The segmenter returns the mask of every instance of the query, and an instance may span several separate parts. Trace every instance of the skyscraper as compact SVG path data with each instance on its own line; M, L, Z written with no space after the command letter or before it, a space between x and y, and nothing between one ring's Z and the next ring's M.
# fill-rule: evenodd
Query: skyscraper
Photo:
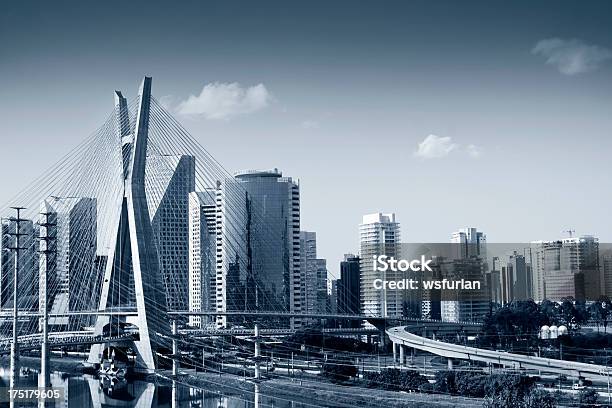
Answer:
M486 235L482 232L479 231L475 228L467 227L453 233L451 239L454 259L461 259L476 256L486 260Z
M97 200L93 198L75 197L50 197L43 202L41 212L49 214L48 218L51 224L55 224L47 229L46 234L55 237L55 254L48 266L47 274L49 282L48 302L51 313L66 313L70 311L92 310L97 308L95 291L101 272L97 266ZM63 326L70 325L76 321L83 322L85 319L74 317L54 317L49 319L49 324ZM89 281L89 285L82 284Z
M467 321L478 320L486 314L489 308L490 293L487 284L487 274L488 270L487 259L486 234L472 227L466 227L451 234L451 254L453 259L441 261L441 268L442 276L451 280L462 279L481 282L481 290L460 291L454 290L441 293L442 298L440 307L442 320L447 321Z
M302 278L300 268L300 218L299 185L290 178L283 177L281 172L275 169L268 171L248 171L239 173L232 179L222 180L217 189L217 307L218 311L233 310L284 310L299 313L303 310ZM226 324L226 319L220 318L217 322L222 326Z
M316 259L315 263L316 271L316 294L315 313L323 314L328 312L328 272L327 268L326 259Z
M531 276L529 276L529 269L523 254L520 254L516 251L514 251L505 257L505 261L501 267L501 281L503 300L504 304L509 303L515 300L526 300L531 298Z
M372 261L375 256L384 255L400 258L400 226L396 221L394 213L385 214L381 213L363 215L362 222L359 226L360 236L361 309L363 314L385 317L401 317L404 297L402 290L376 289L373 284L375 279L392 280L402 279L401 272L375 272Z
M216 286L216 203L214 190L202 192L193 192L189 194L189 311L216 311L216 302L215 298ZM197 327L205 326L210 319L205 319L199 316L189 316L189 325Z
M147 177L145 188L153 233L159 260L159 265L166 293L167 306L169 310L188 310L189 240L189 193L195 191L195 157L186 155L148 155L147 160Z
M603 294L608 297L612 299L612 253L608 252L602 255L602 271L604 279L604 285L605 283Z
M602 294L601 285L601 277L599 267L599 242L597 238L590 236L572 237L554 241L533 241L531 245L532 277L534 300L539 301L546 299L558 301L569 296L579 300L595 300Z
M20 250L19 261L19 271L18 292L21 296L18 300L20 308L24 308L37 309L38 279L38 243L37 239L38 231L38 227L30 220L24 220L20 223L19 234L26 234L20 236L19 246L24 249ZM0 226L1 230L0 251L0 307L7 307L12 308L13 292L13 279L15 264L15 252L10 248L15 248L16 244L15 235L17 224L14 220L3 219Z
M300 231L300 266L302 277L303 294L302 309L304 313L315 313L317 302L317 260L316 243L316 232Z
M343 314L360 314L361 303L360 300L360 258L351 254L346 254L343 261L340 264L340 279L337 280L337 293L338 313ZM360 321L346 321L352 327L360 327Z

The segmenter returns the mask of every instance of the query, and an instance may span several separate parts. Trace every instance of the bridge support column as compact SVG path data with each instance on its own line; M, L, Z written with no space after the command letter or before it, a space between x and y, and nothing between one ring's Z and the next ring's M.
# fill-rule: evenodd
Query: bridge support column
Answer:
M452 358L448 358L447 361L447 366L448 370L453 370L453 360Z
M255 362L255 379L260 379L261 377L259 358L260 358L260 347L259 332L259 328L258 324L255 324L254 331L255 329L255 354L254 358Z
M178 375L179 367L179 363L178 359L179 357L178 342L176 338L177 334L178 336L177 325L176 320L172 320L172 333L173 337L172 339L173 361L172 370L173 376L177 376Z
M405 366L406 360L405 356L406 346L405 346L402 344L399 345L399 349L400 353L399 356L400 362L399 360L400 367L401 367Z
M394 365L397 361L397 356L398 350L397 352L398 344L394 342L392 343L393 353L393 359Z
M379 348L384 350L385 348L386 350L386 344L387 346L389 340L387 336L386 335L385 330L384 328L380 330L380 333L379 338L380 336Z
M411 348L410 351L410 361L411 365L414 365L415 361L415 354L416 350L415 348Z

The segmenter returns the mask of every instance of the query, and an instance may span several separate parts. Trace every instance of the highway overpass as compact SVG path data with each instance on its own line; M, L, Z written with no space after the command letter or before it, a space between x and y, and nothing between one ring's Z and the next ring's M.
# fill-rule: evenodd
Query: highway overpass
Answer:
M401 365L405 365L408 352L415 349L428 352L449 359L449 368L452 368L452 361L456 359L481 362L513 369L538 370L551 373L562 374L576 378L580 377L606 382L612 370L606 366L524 355L460 345L445 342L417 335L409 331L414 329L411 325L389 328L386 332L393 344L394 356L397 360L397 351L399 348L399 361Z

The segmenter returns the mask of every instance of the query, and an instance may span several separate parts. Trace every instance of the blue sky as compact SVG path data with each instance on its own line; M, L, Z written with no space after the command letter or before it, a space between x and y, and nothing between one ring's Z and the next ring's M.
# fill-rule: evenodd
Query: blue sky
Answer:
M612 114L612 4L605 1L456 2L452 1L216 2L45 2L23 1L0 5L0 156L3 169L20 168L0 182L0 201L4 203L99 125L111 110L114 88L132 97L143 74L154 76L154 94L168 106L191 133L230 171L252 168L275 168L301 181L303 229L317 231L319 256L329 258L329 270L336 275L341 254L357 250L360 215L371 212L396 212L405 242L446 242L452 231L469 224L486 232L490 242L515 242L559 238L568 228L612 241L610 170Z

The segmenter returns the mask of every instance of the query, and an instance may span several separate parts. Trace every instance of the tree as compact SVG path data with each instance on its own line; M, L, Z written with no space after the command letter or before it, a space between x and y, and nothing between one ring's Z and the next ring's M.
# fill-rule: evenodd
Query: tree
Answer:
M455 371L437 371L435 375L435 379L434 390L441 393L450 394L457 394L457 388L455 380Z
M603 320L604 308L602 303L598 302L593 302L587 309L590 319L594 320L596 323L599 332L599 327Z
M525 397L524 402L524 408L556 408L557 401L554 395L550 393L543 390L537 389L532 389L530 393Z
M488 377L488 381L485 387L485 392L487 396L504 395L508 392L512 392L521 401L530 392L533 387L535 382L533 378L522 375L492 375Z
M600 305L601 307L599 316L600 320L598 321L598 325L600 324L604 327L604 331L606 331L609 319L612 313L612 302L608 296L600 296L596 303Z
M575 302L572 297L568 297L561 300L560 313L561 321L571 330L575 330L580 328L580 325L587 321L588 315L584 306L584 302Z
M489 378L485 373L464 372L457 372L455 376L455 380L457 391L460 395L468 397L481 398L485 397L485 387Z
M595 390L587 388L580 391L578 397L581 408L594 407L597 403L599 394Z
M540 303L539 308L541 313L545 318L544 324L548 325L557 324L558 326L560 319L559 317L560 313L560 307L558 303L545 299Z
M364 373L364 379L366 382L366 386L370 388L378 388L396 391L419 391L424 385L428 383L427 379L415 370L402 371L398 369L383 369L380 373L372 372L368 372Z

